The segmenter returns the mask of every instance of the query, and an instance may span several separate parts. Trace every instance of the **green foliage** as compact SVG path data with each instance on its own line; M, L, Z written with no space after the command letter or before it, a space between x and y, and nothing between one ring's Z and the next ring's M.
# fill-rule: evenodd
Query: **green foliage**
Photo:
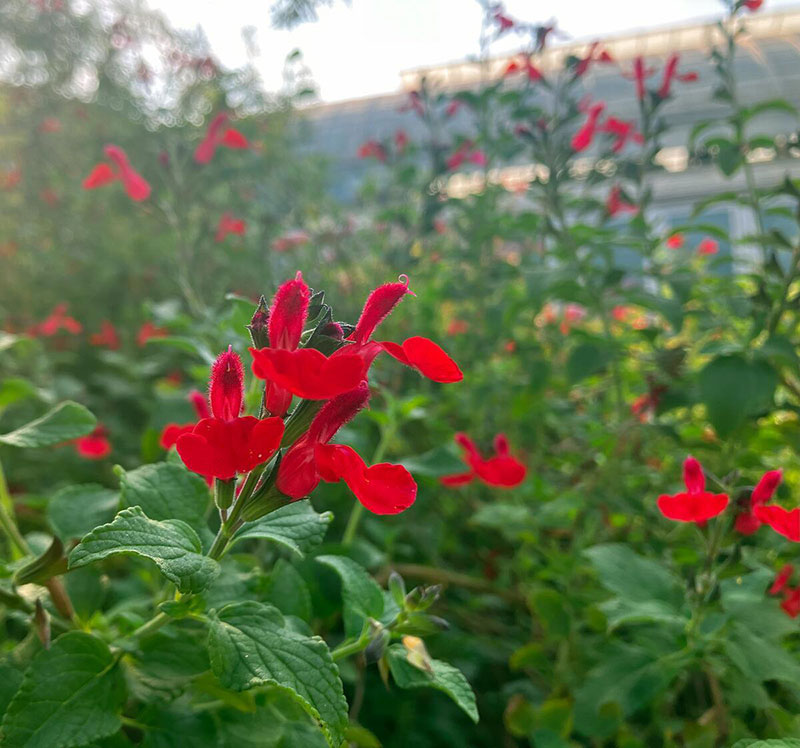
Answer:
M11 432L4 434L0 434L0 443L16 447L25 448L44 447L63 442L83 436L91 432L96 423L95 417L84 407L77 403L71 402L64 402L39 418Z

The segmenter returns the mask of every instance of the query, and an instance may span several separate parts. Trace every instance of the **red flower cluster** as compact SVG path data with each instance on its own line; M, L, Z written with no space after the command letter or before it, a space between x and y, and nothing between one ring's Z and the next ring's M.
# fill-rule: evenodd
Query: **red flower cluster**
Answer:
M99 347L106 347L113 350L118 350L121 344L119 336L113 324L107 319L102 322L100 332L91 334L89 340L90 344Z
M783 599L781 603L781 607L790 617L795 618L800 614L800 586L791 588L788 583L794 571L794 567L790 564L786 564L778 573L773 583L769 589L768 594L775 596L783 593Z
M672 495L660 495L657 502L660 511L666 518L682 522L691 522L702 523L722 513L729 503L729 497L725 494L713 494L705 490L705 476L699 462L694 458L690 456L685 460L683 467L683 475L686 491Z
M655 93L661 99L670 98L672 83L676 80L683 82L694 82L698 80L698 75L695 71L683 74L678 72L679 54L672 54L665 65L661 85ZM634 60L632 73L625 76L635 81L637 98L641 101L645 99L647 91L646 86L646 80L655 73L655 69L646 67L644 58L640 56Z
M380 162L385 163L387 159L387 155L385 147L377 140L372 139L362 143L357 152L357 157L360 159L374 158Z
M214 156L218 147L224 147L232 149L248 149L250 145L246 137L239 131L228 126L230 118L227 113L221 112L210 123L205 136L194 152L194 160L200 164L209 164Z
M229 211L222 214L219 220L215 237L215 242L222 242L230 234L244 236L246 232L246 222L242 219L235 218Z
M574 69L574 77L580 77L586 73L590 67L592 63L614 63L614 59L606 50L601 48L601 43L596 41L592 43L586 56L578 61Z
M470 469L465 472L442 477L441 482L444 486L455 487L470 483L477 479L492 487L512 488L522 483L526 476L527 470L526 466L511 454L507 438L504 434L496 434L494 441L495 455L487 459L483 457L474 442L465 434L460 432L455 435L455 440L464 451L464 461Z
M532 63L530 55L526 53L522 53L515 59L508 63L502 74L506 77L521 73L525 73L529 81L536 82L543 79L543 75L536 66Z
M451 171L458 169L466 162L472 163L479 166L486 166L488 162L485 152L480 149L476 149L472 140L467 139L463 141L453 153L448 158L446 162L447 169Z
M71 334L79 334L83 329L81 323L67 313L68 304L62 303L56 306L48 317L42 322L27 328L26 333L33 337L51 337L61 330L63 330Z
M160 445L165 449L169 449L177 443L178 438L184 434L191 433L197 423L182 424L170 423L163 428L160 438ZM196 412L198 421L212 417L206 400L199 391L193 390L189 395L189 399Z
M770 501L782 478L782 470L773 470L765 473L751 493L749 507L737 516L735 524L736 530L742 534L747 535L755 533L763 522L755 515L755 510Z
M579 152L590 147L597 133L606 133L615 138L610 149L615 153L621 152L630 141L641 145L644 141L642 134L638 132L633 121L623 120L613 116L608 116L603 122L599 121L606 107L604 102L591 103L587 100L580 103L580 109L587 115L583 124L573 137L571 144L574 151Z
M110 144L105 146L104 151L107 157L112 163L101 162L96 165L83 183L83 188L89 190L103 186L115 181L121 181L129 197L135 201L142 201L147 199L152 191L148 182L131 166L125 153L120 147Z

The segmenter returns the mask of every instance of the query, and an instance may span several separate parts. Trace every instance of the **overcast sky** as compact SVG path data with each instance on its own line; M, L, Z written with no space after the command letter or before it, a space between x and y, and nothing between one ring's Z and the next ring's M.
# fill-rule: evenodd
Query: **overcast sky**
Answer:
M268 0L149 0L151 7L161 10L179 28L202 26L219 60L232 67L247 59L241 31L244 26L255 27L259 56L256 63L269 91L280 88L283 62L292 49L300 49L325 102L393 92L399 88L399 71L459 60L477 53L482 11L476 0L351 0L349 5L342 0L334 0L334 6L320 9L319 20L286 32L270 28ZM560 28L576 40L712 17L721 11L720 0L506 0L505 5L510 14L526 21L545 21L556 15ZM800 0L766 0L765 11L791 7L800 8Z

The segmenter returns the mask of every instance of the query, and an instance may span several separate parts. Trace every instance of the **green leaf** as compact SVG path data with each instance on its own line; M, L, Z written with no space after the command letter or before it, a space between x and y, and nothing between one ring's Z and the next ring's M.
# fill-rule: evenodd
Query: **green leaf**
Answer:
M751 361L739 355L726 355L717 357L707 364L699 374L698 381L701 401L706 405L709 420L720 437L725 438L759 412L767 410L772 406L774 393L778 383L778 375L770 364L763 359Z
M475 697L470 685L462 673L452 665L438 660L430 660L431 672L418 668L407 661L405 648L400 645L393 645L388 650L386 655L394 682L401 688L406 689L429 687L443 691L477 724L479 717Z
M54 408L39 418L9 433L0 435L0 442L14 447L43 447L71 440L85 435L91 432L96 424L96 419L85 407L75 402L67 401Z
M515 535L530 529L532 525L532 512L527 506L498 502L493 502L481 506L469 520L471 524L498 530L506 531L510 534Z
M228 605L221 609L211 623L208 642L212 670L226 688L241 691L260 685L273 685L290 694L318 722L332 748L339 748L348 722L347 707L338 670L327 646L320 638L304 636L287 627L281 612L272 606L250 601Z
M318 556L315 560L333 569L339 575L342 585L342 595L344 603L344 620L346 637L354 637L359 636L368 618L379 619L384 609L384 595L380 587L375 581L358 563L347 557L330 555Z
M605 587L627 601L636 602L662 601L670 605L674 611L680 606L684 598L681 582L669 571L655 561L641 557L626 545L620 544L604 544L591 547L584 552L597 572L601 582Z
M74 548L69 557L70 568L80 567L119 554L134 555L154 561L163 574L184 593L198 593L207 587L219 572L219 565L214 560L202 555L201 541L196 532L185 522L178 520L155 521L147 517L139 506L120 511L112 522L98 527L83 538L79 545Z
M3 380L0 384L0 408L4 408L11 404L27 398L38 397L39 393L32 383L25 379L19 378L9 378Z
M595 343L586 342L579 345L571 351L566 363L566 371L569 382L573 384L604 369L611 359L611 354L607 348Z
M266 515L251 523L247 523L234 537L234 542L246 539L266 539L278 543L301 557L319 545L322 541L333 516L329 511L321 514L315 512L309 500L301 500L290 504Z
M139 506L151 520L180 520L191 526L199 534L209 531L205 517L210 501L210 492L203 478L189 471L181 464L162 462L143 466L131 471L118 470L123 505L128 507Z
M800 739L792 738L784 738L782 739L768 739L764 740L748 739L738 741L730 748L800 748Z
M311 596L307 584L296 568L290 563L283 559L278 559L270 574L268 591L266 595L266 601L276 606L285 615L292 615L309 622L312 614L312 607Z
M119 506L119 493L95 484L86 484L65 487L54 495L47 506L47 517L56 534L64 541L80 538L95 527L109 521L113 517Z
M66 633L54 641L50 649L40 652L33 660L25 674L21 686L11 702L2 724L2 744L16 748L68 748L85 744L116 732L121 726L119 715L125 698L124 680L115 658L105 643L92 635L77 631Z

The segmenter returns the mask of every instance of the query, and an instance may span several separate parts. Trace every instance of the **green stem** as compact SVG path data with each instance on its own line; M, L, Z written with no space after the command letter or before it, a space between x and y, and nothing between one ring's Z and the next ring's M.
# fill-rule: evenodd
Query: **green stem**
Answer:
M155 632L171 620L170 616L162 612L155 616L135 630L129 635L133 638L136 638L149 635Z
M331 654L334 661L359 653L365 649L369 645L370 639L367 629L359 636L359 638L351 642L341 644L332 651Z
M13 504L3 470L1 462L0 465L0 526L8 537L11 543L12 558L16 559L31 554L31 550L18 528L13 515Z

